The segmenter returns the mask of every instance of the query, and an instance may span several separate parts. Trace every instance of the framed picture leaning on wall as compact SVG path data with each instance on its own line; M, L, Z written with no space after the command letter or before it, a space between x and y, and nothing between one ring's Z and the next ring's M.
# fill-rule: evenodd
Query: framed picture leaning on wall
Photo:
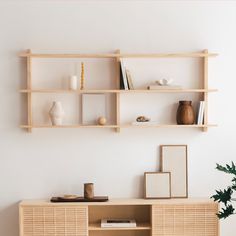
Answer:
M170 172L171 174L171 194L172 198L187 198L188 196L188 166L187 145L161 145L161 171L164 172Z

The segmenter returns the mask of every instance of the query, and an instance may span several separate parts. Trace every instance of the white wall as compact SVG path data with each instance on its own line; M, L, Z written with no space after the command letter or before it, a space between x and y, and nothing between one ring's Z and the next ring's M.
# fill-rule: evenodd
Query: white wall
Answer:
M122 1L15 1L0 1L0 106L1 110L0 125L0 236L18 236L18 219L17 204L21 199L38 198L45 198L66 192L82 193L82 183L89 181L96 183L96 194L112 197L142 197L142 172L158 170L159 164L159 144L189 144L189 197L211 196L216 188L223 187L229 183L229 178L215 170L215 162L226 163L235 159L236 154L235 147L236 115L234 102L236 98L235 90L236 82L235 60L236 50L236 2L224 1ZM110 130L60 129L56 130L46 129L35 130L30 135L18 127L24 116L24 95L19 95L17 90L23 85L24 63L17 57L17 53L28 48L41 52L111 52L118 48L125 52L184 52L201 50L206 48L221 55L217 58L210 59L210 86L221 90L218 94L210 95L210 120L219 123L219 127L212 129L205 133L192 129L127 129L118 134ZM222 236L231 235L236 229L233 218L221 222Z

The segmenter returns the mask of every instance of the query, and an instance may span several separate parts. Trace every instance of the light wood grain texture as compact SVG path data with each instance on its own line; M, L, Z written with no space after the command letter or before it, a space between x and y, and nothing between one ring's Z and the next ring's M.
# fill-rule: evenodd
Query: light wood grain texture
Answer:
M72 53L60 53L56 54L50 53L33 53L29 50L20 54L21 57L26 57L27 63L27 89L21 89L20 92L27 94L27 125L21 125L20 127L24 128L31 132L33 128L114 128L119 133L121 128L137 127L141 128L145 128L149 127L154 128L200 128L204 131L207 131L209 127L214 127L218 125L208 123L208 94L211 92L216 92L217 90L208 88L208 57L213 57L218 55L215 53L209 53L207 49L202 52L178 53L120 53L120 49L113 53L100 53L96 54ZM71 125L55 126L53 127L49 125L32 124L32 93L59 93L98 94L114 94L115 98L115 124L103 126L91 125L87 126L83 125ZM120 96L124 94L135 94L137 93L149 94L162 93L199 93L202 95L205 102L204 123L203 125L186 125L164 124L149 125L137 126L129 124L120 124ZM184 58L182 57L193 58L202 58L203 62L203 88L200 89L196 88L170 89L156 90L139 89L139 90L119 90L120 74L120 70L119 66L120 58ZM63 89L48 89L40 88L32 89L32 64L31 66L32 58L101 58L109 58L113 59L117 66L117 69L114 89L73 90Z
M118 56L116 59L116 85L117 89L115 93L116 93L116 125L119 126L120 126L120 93L117 91L120 91L120 59ZM120 131L120 127L115 129L118 134ZM120 54L120 50L117 50L116 53L119 54Z
M138 222L137 227L121 228L117 227L119 228L101 228L101 226L98 222L97 224L89 224L89 231L121 231L138 230L151 230L151 226L150 223L139 223Z
M168 236L219 236L219 222L216 213L218 209L218 204L208 199L169 199L155 200L133 199L113 199L106 202L60 203L50 203L49 201L31 200L21 202L19 206L20 218L20 236L78 236L107 235L116 236L120 235L131 236L135 235ZM101 228L100 223L102 218L126 218L135 219L137 223L137 227L133 228ZM139 230L142 234L138 234Z
M119 126L115 125L102 125L104 126L98 125L62 125L58 126L54 125L56 126L48 125L35 125L31 126L27 125L22 125L19 127L24 128L51 128L55 129L56 128L119 128Z
M205 57L203 59L203 79L204 89L208 90L208 59L209 58ZM204 98L203 100L205 101L204 118L204 124L207 124L208 122L208 93L204 93ZM205 127L203 129L204 132L207 132L209 128ZM208 52L208 50L204 50L203 52L207 54Z
M217 209L218 209L217 204L212 204L205 203L201 204L192 204L188 205L184 204L176 205L152 205L152 236L213 236L219 236L218 226L219 222L216 215Z
M22 207L29 206L35 206L33 205L42 206L55 206L53 207L60 206L85 206L104 206L111 205L115 206L120 205L118 206L129 205L151 205L176 204L174 205L183 204L212 204L219 205L216 203L214 203L214 201L208 198L197 198L177 199L155 199L129 198L113 198L106 202L84 202L78 203L74 202L64 203L52 203L48 200L24 200L20 202L20 206Z
M22 207L20 210L20 220L21 218L20 231L21 232L20 236L49 236L53 235L68 236L88 236L88 211L86 206L66 206L66 205L58 207L47 207L39 206L35 205L30 207Z
M22 89L21 88L20 93L79 93L83 94L90 93L118 93L123 94L123 93L127 94L132 93L174 93L201 93L216 92L219 90L215 89L174 89L152 90L147 90L143 89L137 90L120 90L116 89L106 90L108 89L100 90L76 90L56 89Z
M29 128L28 127L28 132L32 132L32 128L29 126L32 126L32 97L31 93L28 93L27 96L27 117ZM32 86L32 61L31 57L27 57L27 89L30 90L31 90ZM31 54L31 50L28 50L28 53Z
M105 126L97 125L63 125L59 126L45 125L39 125L35 124L30 126L28 125L20 125L20 128L26 128L24 129L35 128L54 128L52 129L59 128L192 128L217 127L217 125L216 124L198 125L182 125L170 124L144 125L136 125L128 124L114 125L103 125Z
M19 56L22 57L44 58L163 58L167 57L171 58L186 57L191 57L195 58L204 57L214 57L218 55L219 54L213 53L208 53L194 52L192 53L135 53L129 53L131 54L125 53L119 53L89 54L56 54L44 53L46 54L38 53L20 53Z

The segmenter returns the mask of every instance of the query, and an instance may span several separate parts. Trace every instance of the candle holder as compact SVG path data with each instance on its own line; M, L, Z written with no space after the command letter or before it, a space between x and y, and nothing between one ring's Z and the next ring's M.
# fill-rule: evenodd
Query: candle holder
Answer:
M85 183L84 186L84 198L87 199L93 199L94 197L94 184L92 183Z

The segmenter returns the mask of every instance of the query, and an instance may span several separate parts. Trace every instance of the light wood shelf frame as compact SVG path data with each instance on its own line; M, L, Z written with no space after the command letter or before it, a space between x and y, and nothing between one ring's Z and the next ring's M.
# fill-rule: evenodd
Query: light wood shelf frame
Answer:
M137 230L151 230L151 224L149 223L137 223L137 227L121 228L117 227L117 228L114 227L110 228L102 228L99 223L95 224L89 224L89 226L88 230L91 231L120 231Z
M87 236L106 233L111 236L117 235L117 233L128 235L134 235L135 232L145 235L156 236L176 236L180 235L185 236L220 236L219 224L219 220L216 215L219 208L219 204L207 198L190 198L187 199L112 199L107 202L59 203L52 203L46 200L30 200L22 201L19 205L19 214L20 236L33 236L38 235L43 236L56 235L67 236L71 235L78 236ZM102 228L99 221L103 218L114 218L114 215L117 219L128 217L137 220L137 227L123 228Z
M27 62L27 89L21 89L20 93L27 95L27 125L20 125L20 127L28 130L31 133L33 128L114 128L116 132L120 132L121 128L131 128L129 127L141 128L201 128L205 133L209 127L216 127L217 125L208 123L208 94L212 92L217 92L217 89L209 89L208 84L208 58L218 56L218 53L209 53L207 49L201 52L179 53L142 53L136 54L128 53L122 53L117 49L115 53L93 54L70 54L32 53L30 49L25 52L19 54L20 57L26 58ZM115 78L116 87L119 88L120 71L119 64L121 58L201 58L203 61L203 74L202 79L203 88L192 88L174 89L152 90L143 89L135 90L106 89L79 90L59 89L32 89L32 59L34 58L99 58L106 58L115 59L116 65L116 80ZM33 124L32 119L32 93L60 93L95 94L99 93L104 94L115 94L115 124L102 126L96 125L69 125L55 126L47 125ZM142 125L120 124L120 94L133 94L137 93L152 94L155 93L198 93L202 94L202 100L205 101L204 121L203 125L183 125L169 124L147 125Z

